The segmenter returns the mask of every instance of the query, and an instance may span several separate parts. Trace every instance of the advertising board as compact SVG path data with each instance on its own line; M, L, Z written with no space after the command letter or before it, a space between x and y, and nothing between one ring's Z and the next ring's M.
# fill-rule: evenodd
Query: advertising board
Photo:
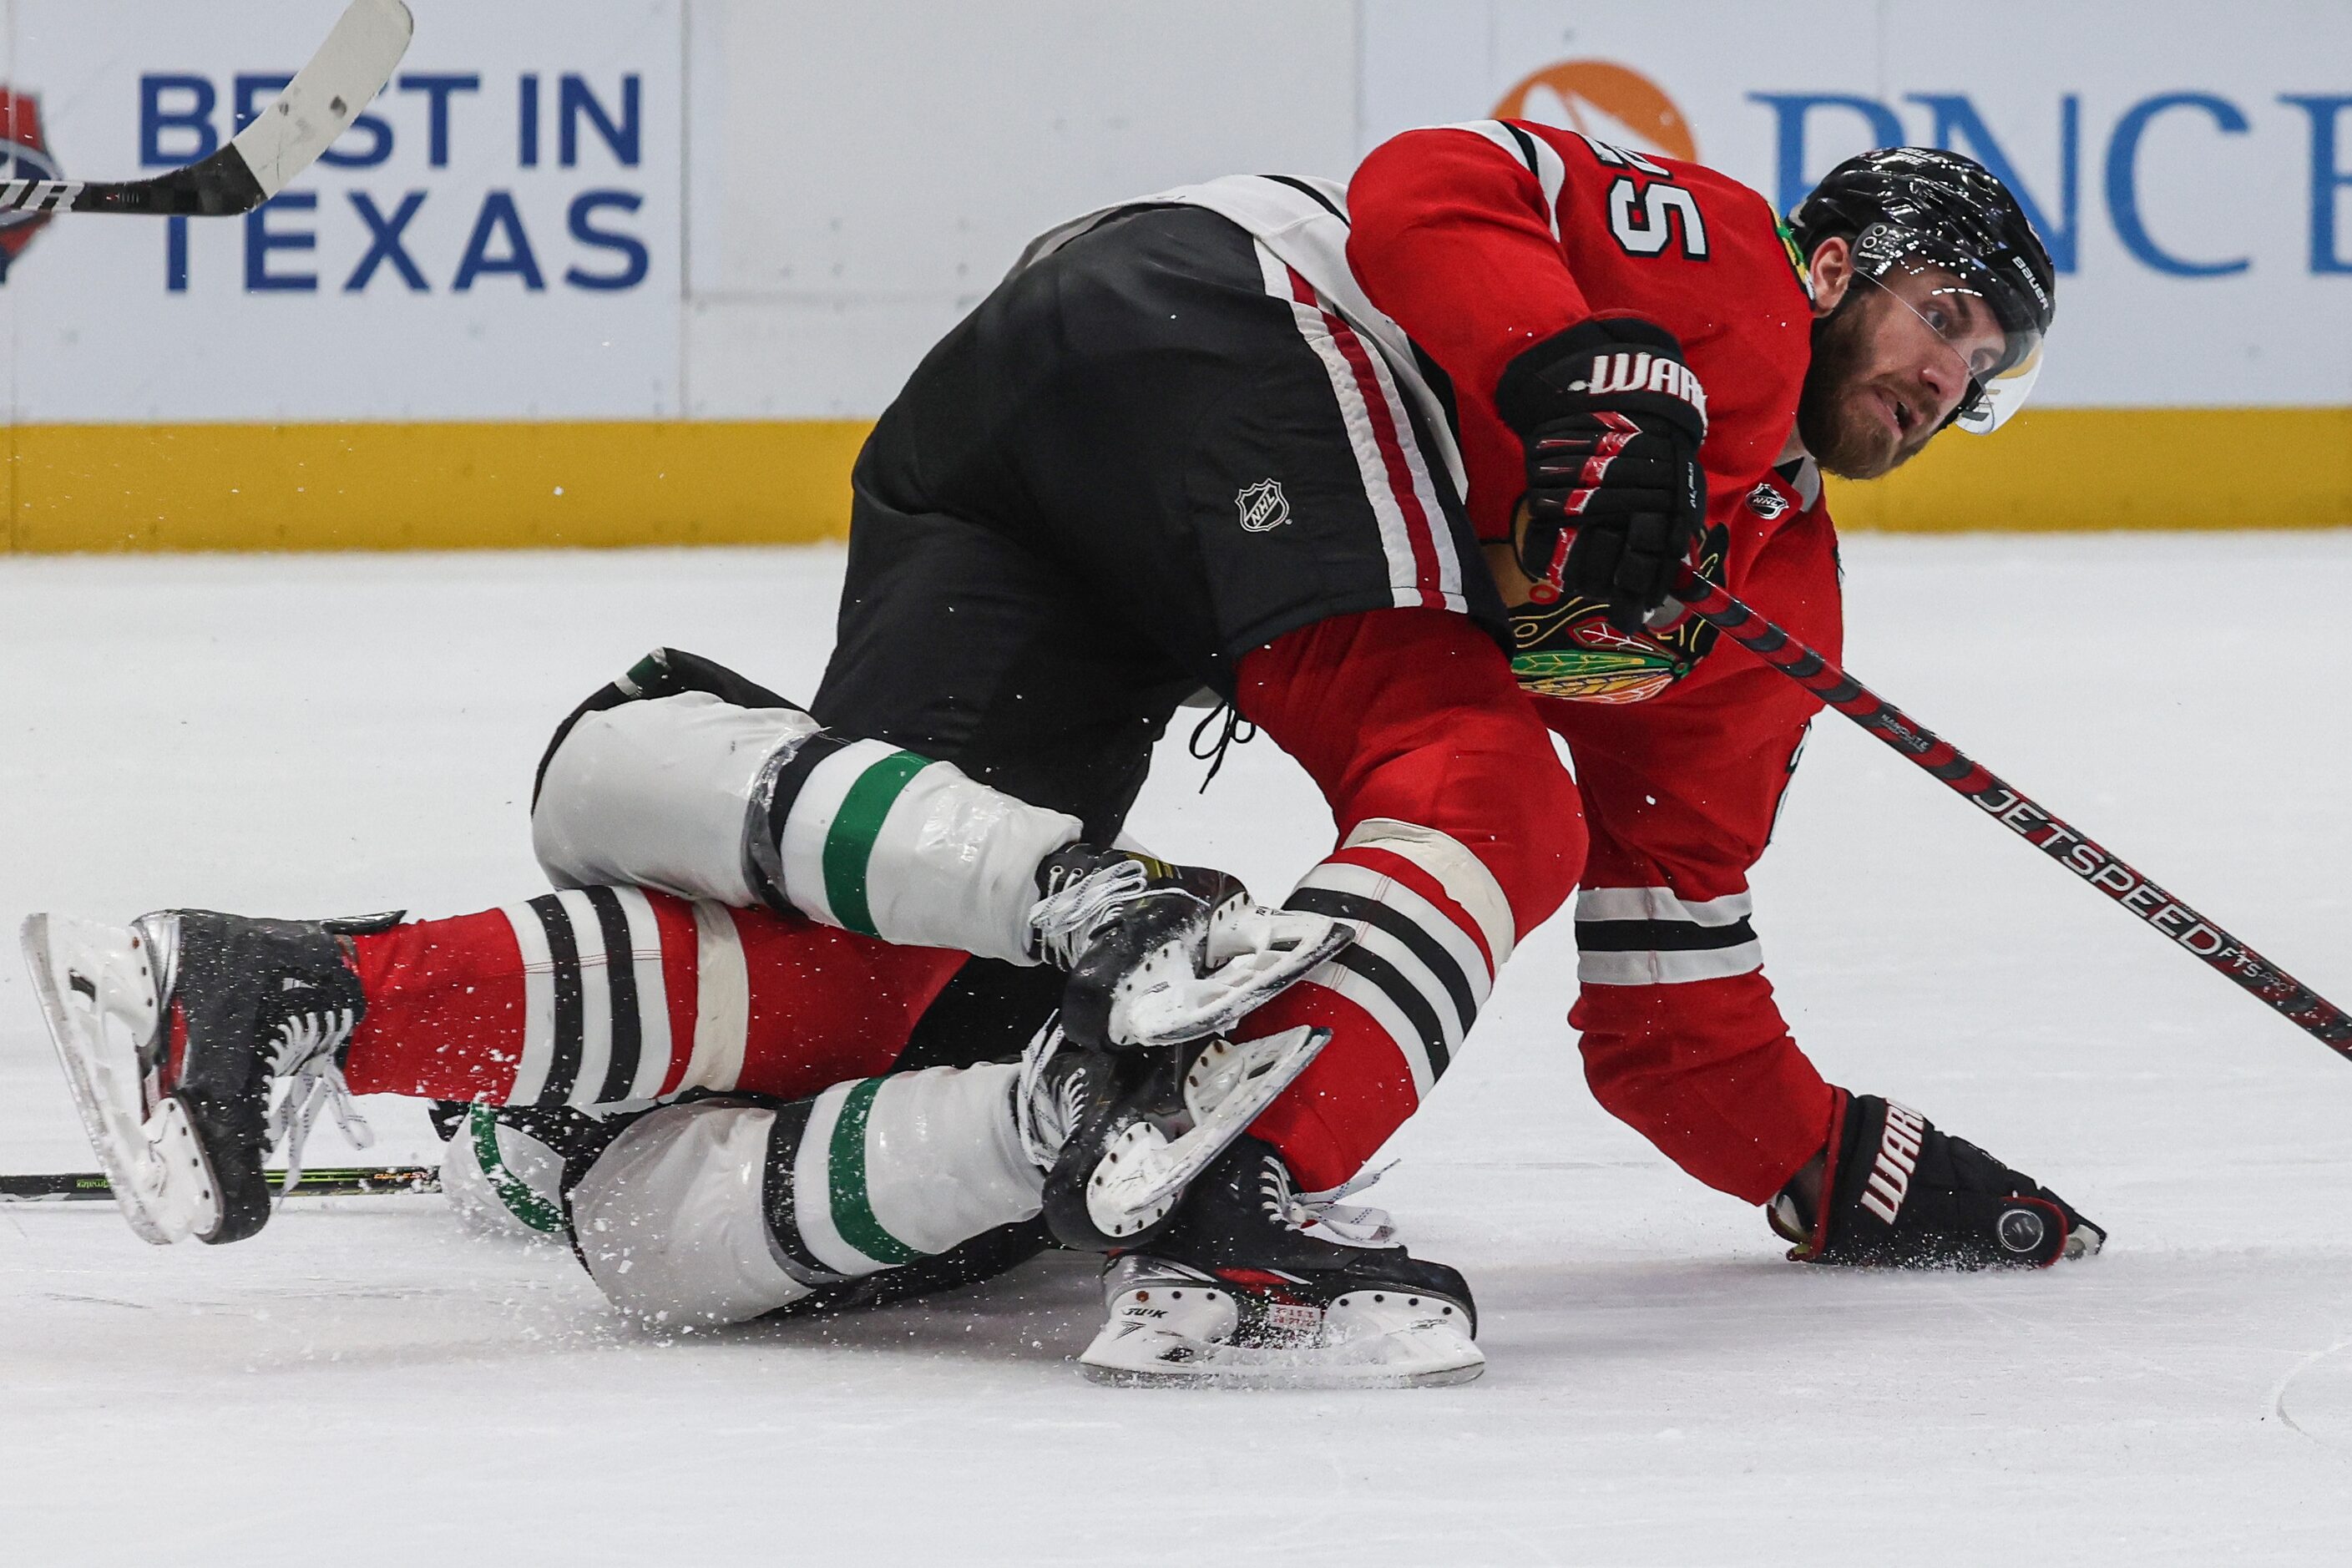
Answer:
M843 526L847 464L902 376L1043 226L1102 202L1242 168L1343 176L1362 151L1411 126L1516 115L1719 166L1787 207L1838 159L1877 143L1924 142L1967 151L2009 179L2051 245L2061 306L2035 406L1992 442L1945 440L1893 480L1840 495L1846 527L2352 524L2352 8L2336 0L2245 0L2229 9L2082 0L2062 7L1987 0L1962 12L1876 0L1759 5L1725 0L1200 0L1181 7L1107 7L1083 0L878 0L848 11L800 0L413 0L417 35L394 79L322 163L244 219L0 218L0 314L7 339L7 544L17 549L583 543L815 537ZM201 157L268 100L334 18L336 0L0 0L0 152L18 175L125 178ZM2231 449L2229 484L2198 453Z

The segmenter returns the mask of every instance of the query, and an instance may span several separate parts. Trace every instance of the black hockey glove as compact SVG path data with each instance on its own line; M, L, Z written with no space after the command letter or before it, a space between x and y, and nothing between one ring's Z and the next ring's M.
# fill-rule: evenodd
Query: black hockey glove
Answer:
M1826 1152L1820 1215L1807 1216L1792 1194L1784 1191L1767 1210L1775 1230L1796 1244L1789 1256L1798 1261L1863 1266L1956 1268L2039 1267L2098 1252L2105 1233L2027 1174L2012 1170L1974 1144L1940 1131L1917 1112L1876 1096L1839 1093L1839 1108Z
M1671 331L1636 317L1591 319L1527 349L1507 365L1496 391L1497 411L1526 446L1528 520L1517 552L1539 604L1571 595L1608 602L1612 623L1630 634L1667 597L1704 525L1706 484L1696 456L1706 429L1704 393Z

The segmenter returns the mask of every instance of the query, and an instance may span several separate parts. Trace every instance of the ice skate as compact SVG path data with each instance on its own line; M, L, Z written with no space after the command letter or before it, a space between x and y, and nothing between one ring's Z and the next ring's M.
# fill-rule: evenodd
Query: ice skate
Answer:
M327 923L258 920L199 910L169 910L144 915L126 929L47 913L29 916L21 934L32 977L87 1134L132 1230L150 1242L229 1242L254 1235L268 1220L271 1196L262 1170L268 1150L283 1142L289 1160L286 1188L299 1184L300 1149L320 1110L328 1105L360 1145L369 1141L343 1085L339 1059L363 1010L359 982L344 958L343 934L390 928L398 915ZM283 1079L289 1087L272 1115L272 1089Z
M1064 1245L1090 1249L1142 1245L1174 1213L1185 1192L1304 1069L1330 1037L1328 1030L1299 1027L1236 1043L1221 1036L1156 1049L1108 1050L1081 1045L1057 1024L1049 1024L1029 1048L1016 1100L1016 1119L1030 1155L1047 1173L1043 1200L1047 1220Z
M1061 1024L1073 1038L1087 1045L1162 1047L1230 1032L1248 1014L1344 948L1352 938L1349 929L1322 915L1256 906L1241 882L1220 870L1171 865L1133 851L1074 845L1048 858L1038 868L1040 900L1030 915L1039 955L1070 972Z
M1103 1277L1108 1321L1080 1359L1082 1372L1095 1382L1135 1385L1331 1388L1425 1386L1464 1383L1481 1375L1486 1360L1475 1342L1475 1310L1466 1281L1454 1268L1414 1258L1391 1240L1393 1229L1361 1209L1326 1213L1318 1194L1297 1194L1280 1155L1261 1141L1244 1136L1196 1184L1173 1225L1146 1249L1115 1258Z

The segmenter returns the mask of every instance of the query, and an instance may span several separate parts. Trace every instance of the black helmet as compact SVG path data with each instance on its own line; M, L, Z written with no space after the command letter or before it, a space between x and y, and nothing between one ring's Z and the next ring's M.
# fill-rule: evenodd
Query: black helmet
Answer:
M1878 282L1899 263L1941 268L1958 275L1963 290L1980 297L2000 322L2008 344L1998 364L1974 377L1974 386L1953 417L1966 428L1980 433L2002 424L2022 401L2039 368L2041 342L2054 315L2054 272L2045 248L2011 192L1985 166L1959 153L1939 149L1898 146L1866 153L1838 164L1790 215L1790 234L1807 259L1823 239L1837 236L1852 242L1857 272Z

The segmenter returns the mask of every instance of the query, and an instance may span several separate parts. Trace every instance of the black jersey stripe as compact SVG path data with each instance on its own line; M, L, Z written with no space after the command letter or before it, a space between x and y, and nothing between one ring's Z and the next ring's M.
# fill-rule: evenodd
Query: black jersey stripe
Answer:
M615 1103L629 1098L639 1069L642 1047L642 1022L633 942L626 912L613 888L593 886L585 892L596 913L603 940L610 1005L611 1041L607 1065L597 1103Z
M1262 177L1295 189L1307 196L1345 225L1349 222L1348 215L1310 184L1295 177L1279 174L1266 174Z
M1745 916L1731 925L1706 926L1685 921L1574 921L1577 945L1581 952L1675 952L1711 951L1736 947L1757 940L1750 920Z
M1450 1064L1450 1056L1437 1013L1429 999L1391 962L1355 944L1342 950L1332 962L1354 973L1381 991L1404 1016L1422 1042L1433 1079L1444 1075Z
M1477 1003L1467 979L1456 959L1422 926L1400 910L1364 896L1331 889L1308 886L1295 890L1285 907L1369 924L1392 937L1422 962L1449 995L1465 1033L1475 1021Z
M843 1278L821 1265L808 1247L798 1225L794 1172L798 1155L805 1137L814 1101L803 1099L777 1107L768 1142L762 1182L762 1205L769 1235L787 1272L811 1285L831 1282ZM818 1202L829 1201L826 1194L818 1194Z
M1416 342L1412 346L1415 363L1427 385L1435 395L1444 414L1449 430L1458 441L1460 434L1460 421L1455 393L1451 377Z
M547 939L551 957L553 1000L553 1037L548 1074L535 1103L543 1107L568 1104L580 1071L583 1050L584 1023L579 948L571 919L559 896L551 894L530 899L528 905L540 921Z
M1538 155L1533 140L1527 131L1507 121L1498 122L1511 135L1517 144L1522 157L1529 172L1537 177L1541 186L1541 175Z

